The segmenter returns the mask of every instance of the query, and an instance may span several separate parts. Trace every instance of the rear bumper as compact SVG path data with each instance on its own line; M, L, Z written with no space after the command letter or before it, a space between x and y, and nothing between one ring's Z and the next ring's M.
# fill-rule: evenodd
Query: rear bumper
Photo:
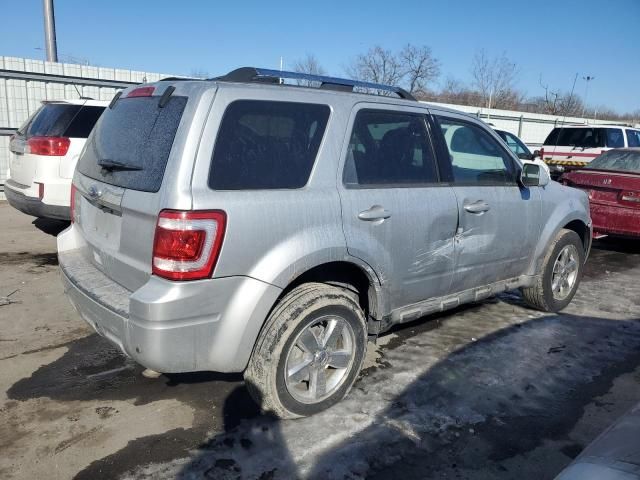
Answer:
M44 203L36 197L26 195L19 190L13 182L9 179L5 184L5 195L10 205L20 211L31 216L70 221L70 210L68 206L50 205Z
M640 237L640 209L634 208L610 206L611 205L603 205L592 202L590 207L593 224L593 229L596 235L608 235L626 237Z
M76 251L59 253L65 292L80 315L100 334L116 345L126 354L145 367L164 373L203 371L240 372L245 369L261 327L281 291L278 287L247 277L230 277L189 282L172 282L153 276L138 291L130 292L108 278Z

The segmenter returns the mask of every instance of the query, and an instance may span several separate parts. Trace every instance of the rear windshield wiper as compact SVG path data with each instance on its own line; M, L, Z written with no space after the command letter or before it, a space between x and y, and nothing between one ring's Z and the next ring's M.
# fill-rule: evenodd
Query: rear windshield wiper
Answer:
M98 165L102 168L109 171L119 170L124 171L135 171L142 170L142 167L121 162L114 160L107 159L103 159L98 161Z

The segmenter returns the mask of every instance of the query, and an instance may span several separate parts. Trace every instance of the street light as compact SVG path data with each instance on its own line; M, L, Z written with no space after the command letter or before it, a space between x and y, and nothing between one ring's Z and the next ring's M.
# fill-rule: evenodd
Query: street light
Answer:
M587 75L581 78L586 81L585 88L585 92L583 100L582 117L584 118L585 114L585 110L587 102L588 90L589 86L589 82L595 79L595 78L596 77Z

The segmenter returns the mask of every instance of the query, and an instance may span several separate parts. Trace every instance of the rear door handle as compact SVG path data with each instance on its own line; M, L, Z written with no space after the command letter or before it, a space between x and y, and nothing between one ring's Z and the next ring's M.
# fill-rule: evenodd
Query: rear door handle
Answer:
M379 205L374 205L368 209L363 211L358 214L358 219L365 221L374 221L388 219L391 215L391 213Z
M482 200L475 201L477 202L469 203L464 205L464 210L470 213L477 214L481 214L490 210L490 206L486 201Z

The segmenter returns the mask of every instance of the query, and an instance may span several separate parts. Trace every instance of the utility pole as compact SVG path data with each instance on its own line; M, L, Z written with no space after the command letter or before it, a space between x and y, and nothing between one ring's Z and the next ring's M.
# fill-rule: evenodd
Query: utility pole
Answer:
M57 47L55 25L54 11L53 0L43 0L44 27L45 31L46 60L50 62L58 62Z
M583 117L584 118L587 101L589 82L595 79L595 77L587 75L588 76L582 77L585 82L586 82L585 87L585 92L583 100L582 118Z

